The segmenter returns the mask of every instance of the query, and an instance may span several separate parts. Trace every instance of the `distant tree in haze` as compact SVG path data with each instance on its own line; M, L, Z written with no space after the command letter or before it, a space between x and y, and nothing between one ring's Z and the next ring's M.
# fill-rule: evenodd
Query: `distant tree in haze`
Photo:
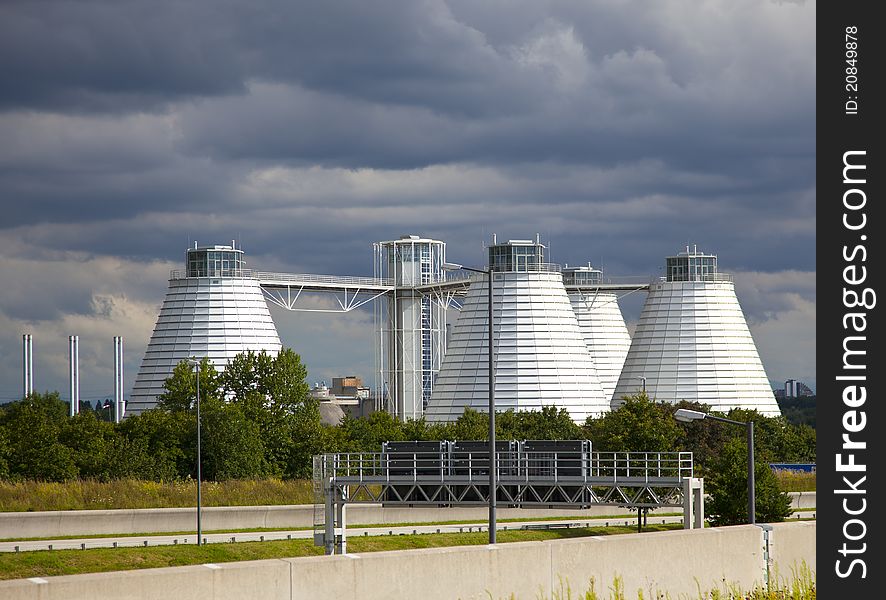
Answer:
M796 425L807 425L815 429L816 425L816 395L802 396L794 398L781 398L777 399L778 404L783 415L789 423Z

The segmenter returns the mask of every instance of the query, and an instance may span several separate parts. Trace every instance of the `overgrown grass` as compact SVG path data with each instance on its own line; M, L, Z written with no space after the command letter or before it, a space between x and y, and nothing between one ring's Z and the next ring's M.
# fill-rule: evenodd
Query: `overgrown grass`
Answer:
M787 492L816 491L816 473L803 472L780 469L774 471L781 490Z
M196 493L196 482L192 480L157 482L126 479L104 482L93 480L75 480L63 483L28 481L16 482L0 481L0 512L31 511L181 507L192 507ZM234 506L308 504L313 502L311 482L307 480L262 479L258 480L237 480L222 482L203 482L201 491L203 506ZM816 491L815 473L809 473L778 470L776 476L783 491Z
M0 512L69 510L182 507L193 506L196 493L196 480L165 482L127 480L103 482L92 480L75 480L62 483L30 481L14 482L0 481ZM261 480L235 480L223 482L203 482L201 488L202 506L234 506L307 504L313 502L311 482L307 480L292 480L265 479Z
M738 586L724 584L721 588L698 592L697 600L816 600L815 576L804 561L787 581L781 580L772 583L768 589L759 586L749 591L744 591ZM596 582L590 577L589 585L585 592L574 595L570 586L561 579L559 583L559 589L554 591L553 600L624 600L635 597L627 593L622 579L618 576L606 590L598 592ZM648 598L656 600L669 600L675 597L658 589L636 590L636 600L644 600ZM689 596L681 595L675 598L691 600ZM540 595L541 600L548 600L546 596Z
M33 551L0 554L0 579L13 579L198 564L318 555L323 553L322 548L314 546L312 540L281 540L275 541L208 544L203 546L183 545L125 548L100 548L81 550ZM488 533L475 532L426 535L397 535L370 537L353 537L348 539L348 552L367 552L467 545L483 545L488 543ZM519 541L547 540L599 535L634 533L634 527L593 527L549 530L503 531L497 532L497 541L504 543ZM679 524L667 525L649 525L644 531L656 531L681 528Z

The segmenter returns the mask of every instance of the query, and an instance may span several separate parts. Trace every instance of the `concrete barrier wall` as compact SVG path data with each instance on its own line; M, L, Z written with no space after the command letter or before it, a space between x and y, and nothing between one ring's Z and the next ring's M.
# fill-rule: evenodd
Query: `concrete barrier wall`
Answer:
M587 590L593 577L597 594L606 599L616 577L621 577L627 598L637 598L637 590L643 590L645 597L656 597L656 591L676 596L698 597L698 591L735 585L747 590L766 581L763 528L747 525L741 526L508 544L286 559L57 577L0 582L0 598L7 600L130 600L222 600L246 598L260 600L334 598L348 600L433 599L549 598L570 588L574 597ZM780 566L801 561L815 565L815 522L779 524L773 527L773 564Z
M114 572L0 582L0 597L4 600L138 600L240 600L247 599L290 600L292 587L291 566L283 559L245 562Z
M0 513L0 539L41 538L98 534L154 533L186 531L196 528L196 510L192 508L165 508L161 509L59 511ZM313 523L313 505L289 505L284 506L228 507L204 508L202 512L203 530L271 528L284 530L311 527ZM481 522L489 518L486 507L420 508L397 508L374 505L350 505L348 509L348 524L389 524L411 522L427 522L472 520ZM627 514L624 509L611 506L599 506L584 510L536 509L518 509L498 508L498 519L521 518L542 518L556 516L578 516L582 518L616 514ZM792 493L792 501L795 508L815 507L815 492ZM649 513L680 512L676 507Z
M771 559L770 578L775 583L782 583L788 581L801 574L804 565L814 573L817 567L815 550L816 538L816 523L808 521L799 523L780 523L772 524L773 529L771 534L770 547Z
M791 492L790 494L792 501L792 508L796 509L809 508L816 508L816 491L806 491L804 492Z
M60 511L0 513L0 539L41 538L97 534L150 533L188 531L196 528L196 508L166 508L161 509ZM290 505L285 506L231 507L210 507L202 509L202 526L204 531L263 528L286 529L307 528L313 526L313 505ZM486 507L420 508L398 508L353 504L347 508L348 525L472 520L483 522L489 517ZM584 510L538 509L518 509L498 508L497 519L522 518L542 518L558 516L578 516L584 518L616 514L628 514L626 510L611 506L599 506ZM657 512L680 512L675 507Z

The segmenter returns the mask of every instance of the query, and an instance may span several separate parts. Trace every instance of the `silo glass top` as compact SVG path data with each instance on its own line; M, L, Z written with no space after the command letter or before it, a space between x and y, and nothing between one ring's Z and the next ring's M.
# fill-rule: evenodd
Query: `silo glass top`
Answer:
M597 285L602 283L602 270L593 268L589 265L581 267L566 267L562 270L564 283L566 285Z
M489 247L489 263L492 270L498 272L517 272L538 271L543 269L545 246L540 243L527 240L510 240L506 243L494 244Z
M685 251L673 256L666 258L666 281L710 281L716 279L717 269L717 255L707 255L698 251L696 245L691 249L687 246Z
M236 249L232 246L223 246L218 245L212 246L196 247L187 251L187 277L241 277L245 261L242 250Z

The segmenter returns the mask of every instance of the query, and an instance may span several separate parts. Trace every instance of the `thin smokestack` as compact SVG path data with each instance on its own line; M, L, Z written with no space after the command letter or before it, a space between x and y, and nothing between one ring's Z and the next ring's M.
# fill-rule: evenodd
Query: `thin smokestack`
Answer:
M114 408L114 419L116 423L119 423L124 415L125 409L125 403L123 395L124 383L124 377L123 340L122 336L114 336L114 355L115 359L114 376L115 381L114 390L115 397Z
M23 346L22 350L23 364L23 398L27 397L33 393L33 357L32 334L23 334Z
M69 415L73 416L79 413L79 403L80 399L79 388L79 336L71 335L69 338L69 358L70 388L70 402Z

